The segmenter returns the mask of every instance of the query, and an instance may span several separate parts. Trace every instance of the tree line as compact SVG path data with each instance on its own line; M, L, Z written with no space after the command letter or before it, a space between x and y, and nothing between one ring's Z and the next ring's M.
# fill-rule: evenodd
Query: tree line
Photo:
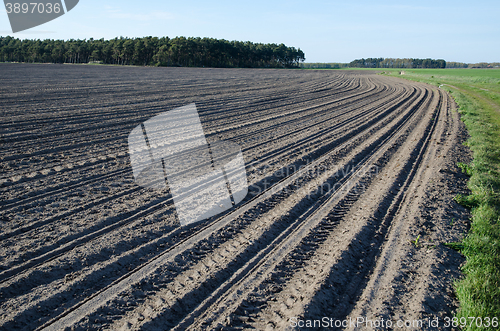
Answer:
M500 68L500 63L496 62L489 63L485 62L481 62L479 63L474 63L468 64L468 68Z
M446 66L446 68L468 68L469 66L469 64L461 62L455 62L447 61Z
M350 63L300 63L298 67L305 69L335 69L348 68L354 66L354 67L371 68L412 68L408 66L410 62L414 65L418 65L414 68L427 68L428 63L423 60L414 61L414 59L390 59L376 58L374 59L371 58L367 59L362 59L353 61ZM484 62L478 63L465 63L461 62L445 61L444 66L449 69L458 68L500 68L500 63L496 62L488 63ZM442 68L443 63L439 62L438 68ZM443 61L445 60L434 60L437 61Z
M305 69L334 69L347 68L349 64L347 63L300 63L299 67Z
M96 63L126 65L206 67L238 67L261 68L289 68L298 67L305 59L305 54L300 48L288 47L283 44L268 44L209 38L176 37L171 39L167 37L119 38L108 40L101 39L67 40L22 40L8 36L0 37L0 61L7 62L75 63Z
M425 59L409 58L369 58L365 59L364 58L360 59L357 59L349 63L349 67L358 68L446 68L446 61L442 59L435 60L429 58Z

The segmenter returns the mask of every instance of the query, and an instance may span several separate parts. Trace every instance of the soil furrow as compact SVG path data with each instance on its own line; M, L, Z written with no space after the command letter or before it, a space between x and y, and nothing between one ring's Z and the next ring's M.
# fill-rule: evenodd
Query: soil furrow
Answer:
M288 328L300 320L328 318L339 321L360 317L396 320L451 316L455 301L451 294L452 275L458 275L459 261L450 250L439 244L441 237L458 238L466 229L468 214L452 201L453 194L466 190L455 163L468 157L462 142L465 135L448 95L429 86L358 71L266 70L55 66L5 65L0 84L5 120L0 126L2 149L0 153L0 266L0 308L4 313L0 329L80 330L127 329L135 330ZM134 127L158 113L194 102L197 106L208 143L229 140L241 146L250 191L243 202L220 215L180 228L170 190L155 191L135 185L127 151L127 136ZM29 83L22 77L32 69L38 72Z

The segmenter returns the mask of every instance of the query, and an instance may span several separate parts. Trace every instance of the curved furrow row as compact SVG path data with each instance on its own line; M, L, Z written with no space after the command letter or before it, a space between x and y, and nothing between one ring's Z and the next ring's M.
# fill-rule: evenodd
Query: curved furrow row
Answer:
M311 232L315 232L316 228L335 206L341 205L347 199L354 200L362 185L366 185L372 168L379 158L386 157L387 150L392 149L397 137L403 129L409 125L409 121L414 115L408 117L395 128L391 128L387 137L376 147L370 146L365 148L371 152L353 166L355 170L350 172L340 180L335 182L332 189L327 191L322 198L316 198L317 208L304 208L305 212L301 215L294 218L295 222L290 225L288 231L282 231L270 245L261 250L250 260L238 270L224 283L217 288L187 316L178 324L172 316L178 315L175 310L159 310L155 303L163 301L163 307L173 307L175 302L167 302L165 298L182 300L177 289L179 286L172 285L171 290L164 290L157 295L151 297L140 307L124 319L126 325L133 321L134 328L139 327L154 328L160 325L175 325L175 329L185 329L189 327L195 330L200 329L212 329L222 321L226 322L226 318L230 312L237 308L238 304L234 305L235 302L241 303L249 291L253 290L266 276L286 255L286 251L292 251L303 239L309 237ZM207 319L217 319L217 323L207 326ZM355 156L349 155L346 162L357 160ZM323 178L324 182L323 187L332 187L330 183ZM419 106L422 100L412 110L416 112L420 111ZM310 252L310 250L296 249L302 252ZM297 265L296 261L286 266ZM313 185L309 188L317 189L317 185ZM200 297L200 293L196 293L195 297ZM139 322L143 318L146 323ZM232 251L230 255L236 255ZM186 287L184 282L182 289ZM200 268L191 268L197 270Z
M62 166L59 164L52 168L46 169L31 169L29 173L23 178L16 178L16 180L21 182L19 185L23 186L25 181L36 181L39 177L44 175L46 176L51 174L54 175L60 175L61 171L70 171L77 168L81 171L85 171L85 167L93 167L97 164L108 161L115 157L122 157L125 153L121 151L113 155L111 150L110 154L92 158L91 159L85 158L81 161L75 160L72 157L73 163L69 165ZM4 202L4 205L7 209L11 205L20 205L21 203L19 200L19 195L16 195L16 201L13 203ZM31 197L27 200L33 200L34 192L30 192ZM50 188L46 188L44 185L44 191L50 191ZM241 138L238 139L238 143L244 142ZM10 190L15 190L15 187L10 186ZM207 134L207 137L210 139L211 134ZM263 130L269 130L269 128L264 128ZM251 150L251 146L246 148ZM48 193L42 193L46 195ZM107 172L110 173L109 169ZM105 176L108 177L107 173Z
M128 95L116 92L121 87L115 86L103 91L102 87L88 87L99 92L99 95L84 93L80 96L68 95L74 98L82 98L83 103L54 104L45 111L39 107L38 103L43 104L52 104L43 97L47 91L43 91L39 94L35 93L32 97L34 110L33 115L26 114L18 118L11 117L12 121L1 125L0 129L8 129L16 137L43 138L43 130L39 132L42 136L35 135L32 129L46 125L52 125L54 120L64 120L67 125L88 124L89 120L99 120L109 118L124 118L123 113L117 113L115 109L125 106L141 105L146 102L150 103L170 101L172 103L183 102L188 95L200 100L214 101L214 97L223 96L225 102L265 104L273 101L273 95L279 94L281 99L287 96L285 91L293 92L291 86L269 85L264 83L263 86L252 86L240 88L238 94L234 94L235 86L229 86L225 88L216 85L208 91L203 91L203 86L195 85L196 90L188 94L189 86L185 86L177 92L169 89L167 95L157 88L150 90L145 86L131 89ZM317 81L313 79L302 86L302 91L328 91L332 89L344 90L354 84L356 80L343 80L339 78L329 81L321 80ZM64 112L55 118L53 108L57 107ZM21 100L13 97L12 105L18 107ZM54 90L53 93L60 93L60 90ZM113 94L123 97L117 99ZM5 114L10 115L8 107ZM322 92L318 97L326 95ZM6 102L4 106L8 106L10 102ZM134 115L132 111L127 116ZM141 94L145 97L138 98ZM137 83L131 85L137 87ZM36 123L32 121L36 118ZM23 131L28 133L23 135Z
M14 201L9 203L8 201L4 202L4 207L9 208L12 206L17 206L22 205L22 200L21 202L18 195ZM112 157L103 157L99 159L96 158L94 161L98 163L109 161ZM85 165L75 166L77 167L72 166L69 170L76 168L81 172L85 171ZM33 201L37 196L30 192L30 197L24 199L28 201ZM58 169L58 171L51 171L52 176L59 175L63 169ZM44 187L42 195L48 195L47 191L51 191L50 187ZM242 144L245 148L245 150L250 150L254 148L255 144L247 147L248 144ZM282 137L284 137L289 134L294 134L299 131L297 130L290 132L288 129ZM40 175L32 175L30 179L34 181L39 179ZM109 173L114 172L109 170L111 169L106 169L106 171L104 174L105 177L109 177ZM270 139L268 139L268 142L258 142L262 145L268 143ZM91 164L90 167L94 167L93 162L85 162ZM273 136L272 140L276 139L276 136ZM238 143L241 143L241 139L238 139ZM15 189L14 187L10 187L11 190ZM95 178L95 181L99 180L99 178ZM318 114L318 117L321 117L320 114ZM343 113L349 112L348 110ZM312 116L310 115L303 115L306 116ZM121 175L118 172L117 175ZM210 134L207 136L210 137ZM84 180L82 181L89 182Z
M31 130L24 135L11 139L7 135L3 135L5 142L11 143L15 142L19 151L26 150L25 153L18 153L5 157L6 160L14 160L61 151L85 147L90 144L97 145L110 142L122 136L126 136L135 123L140 122L166 109L175 108L171 98L158 102L152 102L138 101L134 104L129 104L119 108L114 107L110 113L104 115L100 114L97 118L92 113L88 114L76 124L64 118L48 119L49 123L59 123L58 127L47 127L38 118L34 118L31 122L36 124L42 131L38 134ZM268 106L263 109L254 109L259 105L254 103L248 104L249 101L255 99L255 95L246 96L244 100L239 100L236 104L244 104L245 111L237 113L237 121L241 121L241 116L256 112L262 113L276 109L275 102L281 107L287 104L297 103L289 96L283 96L282 91L266 90L266 96L262 102ZM220 96L215 100L206 100L198 97L196 102L210 109L212 103L217 106ZM56 147L28 152L33 146L32 141L43 139L39 142L41 147L53 146L57 142ZM357 87L348 89L333 86L332 89L340 88L340 93L344 94ZM227 111L215 111L227 119L234 116L227 116ZM211 111L200 110L202 121L205 115L210 115ZM99 113L103 109L101 103L97 103L95 111ZM186 102L186 96L180 96L178 105L183 105L182 102ZM277 93L280 97L273 102L272 98ZM88 127L90 119L93 125ZM82 133L82 125L85 125L85 129ZM241 90L240 95L246 95ZM237 105L233 111L238 111ZM300 104L308 101L301 100ZM306 96L308 91L303 92ZM189 96L195 99L196 96ZM231 100L226 101L232 104ZM90 110L85 110L86 114Z
M99 299L94 299L89 302L91 303L84 304L83 308L79 308L82 310L86 310L88 309L88 305L92 306L94 304L93 301L98 301L102 300L101 296L103 292L102 292L99 295L98 293L96 297L93 298L97 298ZM128 278L122 281L122 283L118 282L118 287L120 287L124 286L123 282L127 285L129 285L130 278L133 278L131 277ZM118 291L115 288L111 287L111 288L105 291L104 292L104 293L108 292L115 293ZM165 264L165 260L162 259L161 262L157 262L157 264L160 263L161 265ZM263 229L265 227L259 226L258 227L259 229ZM387 134L389 134L389 131L387 127L386 129ZM409 115L405 116L402 117L407 119ZM402 121L406 121L402 118L399 122ZM220 223L214 223L219 226L220 226ZM352 156L347 159L352 160ZM61 325L57 325L56 330L59 326ZM147 265L146 267L142 267L144 268L148 268ZM217 265L215 262L213 265ZM109 301L109 298L105 299ZM412 108L416 108L416 105L415 107Z
M100 81L96 72L79 80L64 76L71 88L54 81L30 94L15 79L6 95L9 114L19 123L0 127L12 149L2 153L1 167L15 176L29 175L15 181L1 181L0 230L0 308L5 312L0 329L149 329L286 328L291 319L331 315L340 318L371 312L369 303L380 288L370 281L372 275L387 285L394 275L380 267L391 258L387 245L397 245L384 239L402 230L404 206L414 197L413 188L428 172L428 159L436 156L434 141L439 134L445 142L452 123L446 95L421 84L403 82L365 72L253 70L205 70L132 68L122 72L105 69L110 81ZM133 127L161 111L165 105L178 106L196 102L209 144L222 139L240 144L245 159L249 193L242 204L202 222L180 227L169 190L157 191L141 188L134 183L126 148L126 137ZM74 101L61 99L58 94L75 93L76 100L87 100L88 113L79 113ZM41 171L59 166L44 157L63 155L72 166L45 173ZM65 107L58 125L50 105L58 101ZM42 124L54 128L53 136L43 132ZM36 97L39 93L54 94L43 101ZM28 108L24 118L16 106ZM31 146L38 140L51 147ZM145 76L139 80L132 78L141 71ZM158 74L170 73L178 75L164 78ZM397 313L388 311L385 316L398 317ZM107 103L97 108L99 98ZM93 150L84 140L95 143ZM124 98L117 101L120 88ZM77 131L82 124L88 131ZM16 104L15 96L25 100ZM31 123L38 118L40 127Z
M56 255L56 252L65 251L76 246L78 243L86 242L87 238L96 238L96 233L103 234L105 229L111 230L117 228L119 225L128 223L134 217L125 217L125 219L111 224L100 224L97 231L85 234L86 233L75 234L74 235L60 238L59 243L55 243L53 246L58 248L54 251L50 247L44 247L44 250L40 253L43 257L42 259L31 254L24 254L18 257L18 261L20 259L27 262L22 263L22 270L26 266L31 266L35 264L35 261L46 260ZM61 214L43 221L46 223L40 223L30 226L31 229L37 228L39 225L51 223L69 215L68 214L61 216ZM21 267L12 268L0 275L3 279L8 274L15 274ZM355 131L349 135L341 134L343 135L342 139L346 140L358 131ZM12 235L20 234L29 230L29 228L22 228L25 230L12 233ZM363 129L363 126L355 123L354 127L358 130ZM143 211L138 209L137 215L143 216ZM345 129L345 127L342 123L337 126ZM337 139L333 141L337 144L342 140ZM103 203L108 201L110 197L103 199ZM122 192L122 196L127 194L129 192ZM132 188L131 191L137 191L137 188ZM322 140L324 143L325 137L323 134ZM91 202L92 206L98 202ZM81 209L85 209L85 206L82 206ZM253 166L252 162L249 166Z

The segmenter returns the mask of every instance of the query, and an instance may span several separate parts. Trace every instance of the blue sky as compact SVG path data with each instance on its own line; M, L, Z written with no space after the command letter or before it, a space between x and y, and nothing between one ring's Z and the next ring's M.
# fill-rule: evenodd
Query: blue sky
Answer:
M213 37L222 39L270 43L282 43L302 49L306 55L306 62L345 62L364 57L391 57L442 58L448 61L471 62L500 62L500 1L452 1L444 0L404 2L400 1L305 1L283 0L265 1L200 1L190 0L174 1L80 0L79 4L64 16L29 30L13 34L4 7L0 12L0 36L10 35L22 39L74 39L157 36Z

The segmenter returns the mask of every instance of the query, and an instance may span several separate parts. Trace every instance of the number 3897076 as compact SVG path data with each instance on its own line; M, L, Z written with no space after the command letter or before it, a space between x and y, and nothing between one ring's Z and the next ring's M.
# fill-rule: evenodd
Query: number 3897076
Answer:
M24 14L29 13L40 13L38 14L48 13L46 14L56 13L56 14L61 12L61 7L60 3L6 3L5 5L8 14L13 13L17 13L15 14L22 13Z

